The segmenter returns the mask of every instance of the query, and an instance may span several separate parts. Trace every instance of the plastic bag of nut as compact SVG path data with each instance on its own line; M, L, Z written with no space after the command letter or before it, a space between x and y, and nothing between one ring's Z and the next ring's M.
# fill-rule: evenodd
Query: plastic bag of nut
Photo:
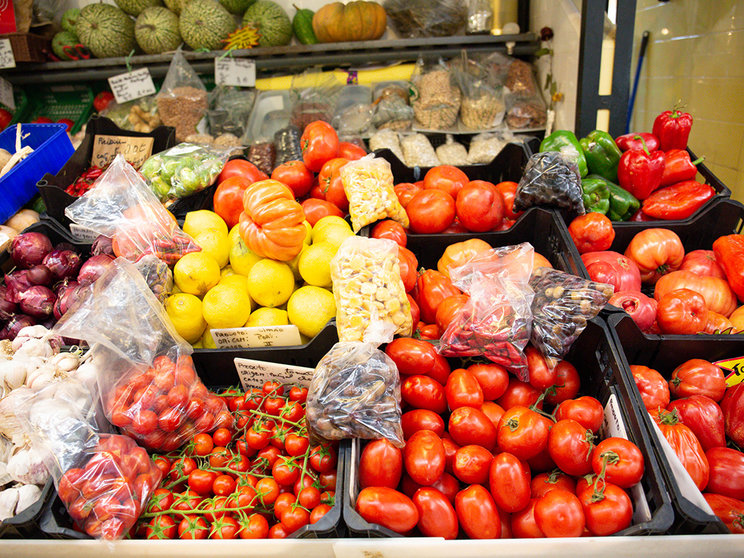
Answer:
M495 80L485 66L473 60L469 60L466 53L463 49L460 59L452 61L450 65L454 81L462 93L462 99L460 109L460 116L462 123L466 128L474 130L483 130L492 128L499 125L503 119L505 107L503 99L503 87L496 84Z
M531 341L543 354L548 365L552 369L567 353L573 343L586 327L587 321L595 317L613 295L614 289L612 285L590 281L555 269L542 267L534 270L529 283L535 294L532 303L533 319Z
M196 132L199 124L205 116L208 108L208 96L204 84L186 60L180 48L174 54L161 89L156 98L159 116L164 125L176 128L176 139L180 142L184 141L187 136Z
M332 73L326 73L312 69L299 74L294 75L291 80L290 97L291 112L290 123L302 131L310 123L319 120L331 123L337 101L343 87Z
M558 151L548 151L534 154L530 157L518 186L514 201L514 211L521 211L536 205L547 205L565 209L575 215L585 215L585 210L582 196L583 192L577 163Z
M401 422L401 398L400 377L395 363L373 344L356 342L341 342L334 345L317 365L309 388L306 409L307 419L311 435L326 440L336 440L350 438L375 439L386 438L399 448L404 446Z
M400 275L397 244L390 240L352 236L345 240L331 262L331 274L337 311L336 318L339 340L374 342L378 344L389 341L393 334L411 335L413 327L410 304Z
M432 130L449 129L455 125L460 108L461 100L461 93L459 88L453 84L450 70L441 60L435 64L427 64L420 57L412 75L411 101L417 125L425 129Z
M539 128L545 125L547 114L547 110L535 78L532 65L524 61L514 59L510 65L507 74L505 84L507 91L505 99L507 111L506 118L507 125L513 129L528 129Z

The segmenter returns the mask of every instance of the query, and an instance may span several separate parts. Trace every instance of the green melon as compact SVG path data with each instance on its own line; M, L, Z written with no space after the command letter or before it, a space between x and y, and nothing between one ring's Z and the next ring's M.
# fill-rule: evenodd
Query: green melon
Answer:
M75 31L75 25L80 13L80 8L72 8L65 11L62 17L61 24L63 30L74 33Z
M136 17L146 8L158 6L162 6L163 4L162 0L115 0L116 5L125 12Z
M136 46L134 34L134 21L120 9L114 6L106 4L90 4L82 8L75 30L83 45L87 47L95 57L100 58L127 56Z
M151 7L143 10L137 18L135 24L135 37L138 44L146 54L160 54L164 52L175 50L182 42L179 30L179 17L165 7Z
M264 47L288 45L292 37L292 24L286 12L275 2L268 0L259 0L248 8L244 14L242 22L243 26L251 25L257 28L260 36L259 41L259 46Z
M55 34L52 40L52 49L55 55L62 60L69 60L73 59L63 50L67 46L73 47L79 43L79 39L75 33L68 31L62 31Z
M236 29L236 22L232 15L221 5L215 0L189 0L181 12L179 23L179 29L184 42L194 50L202 49L215 50L221 49L223 45L221 41Z
M188 1L189 0L164 0L165 6L179 16L183 8Z
M219 0L220 4L224 7L230 12L234 14L243 14L247 8L253 4L257 0Z

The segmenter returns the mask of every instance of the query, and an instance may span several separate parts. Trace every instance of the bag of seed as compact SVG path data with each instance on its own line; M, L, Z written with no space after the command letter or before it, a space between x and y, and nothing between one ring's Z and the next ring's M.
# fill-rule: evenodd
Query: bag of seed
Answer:
M503 120L505 109L503 97L503 87L497 85L486 67L467 57L466 51L463 50L460 59L453 61L450 65L454 81L462 93L462 97L460 109L460 119L465 127L472 130L484 130L493 128L499 125Z
M424 62L423 58L419 58L413 73L411 91L411 104L413 108L416 125L423 129L432 130L450 129L455 125L460 108L461 98L461 91L453 82L451 72L441 60L434 64Z
M174 54L161 89L156 98L159 116L164 125L176 128L176 139L180 142L185 141L186 137L199 131L197 127L205 117L208 109L208 97L206 89L202 81L186 60L180 48ZM205 125L201 132L207 130Z

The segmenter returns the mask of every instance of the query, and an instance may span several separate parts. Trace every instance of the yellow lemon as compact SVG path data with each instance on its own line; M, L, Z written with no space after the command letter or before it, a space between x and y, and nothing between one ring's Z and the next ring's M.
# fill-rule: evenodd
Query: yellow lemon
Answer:
M313 239L313 244L325 242L330 244L335 247L337 250L347 237L354 236L353 231L346 225L343 226L339 225L331 225L323 228Z
M312 241L312 232L313 228L307 220L306 220L302 223L305 225L306 229L306 233L305 237L303 241L305 245L310 245Z
M198 233L194 237L195 242L200 246L203 252L212 256L221 268L225 267L229 262L230 245L228 240L228 236L217 229L208 229Z
M290 323L297 326L301 334L311 338L318 334L325 326L329 320L336 316L336 307L333 294L326 289L314 286L304 286L297 290L290 298L287 305L287 312Z
M200 339L207 325L202 314L202 300L191 294L182 293L169 296L165 301L164 306L166 311L178 334L190 343L195 343Z
M200 349L204 348L202 343L200 338L200 340L195 343L191 344L194 349Z
M302 279L299 270L299 261L301 257L303 252L308 248L308 245L304 245L300 253L291 260L286 262L292 270L294 275L295 281L301 281Z
M248 288L248 279L246 276L234 274L222 278L218 284L218 285L225 284L231 285L235 285L242 289L249 298L251 305L251 311L254 305L252 300L250 298Z
M322 218L318 220L312 228L312 241L314 242L317 235L321 234L324 228L330 226L342 226L350 229L349 224L341 217L333 215L329 215Z
M185 255L174 265L174 279L175 283L182 292L192 294L198 296L203 296L206 292L217 284L220 278L220 268L216 260L211 256L203 252L194 252Z
M254 265L262 258L248 248L240 236L236 235L233 239L230 249L229 256L230 265L236 273L247 276Z
M262 327L288 325L289 324L287 311L276 308L259 308L251 313L244 327Z
M338 249L328 242L319 242L305 248L301 253L298 267L303 280L309 284L319 287L332 287L330 265L331 260Z
M206 210L198 210L187 213L182 228L185 233L194 238L201 232L210 229L216 229L227 236L228 232L227 225L221 217L212 211Z
M236 273L232 268L232 266L228 265L221 269L221 279L223 279L226 277L236 275Z
M294 276L290 267L286 263L268 259L262 259L253 265L248 275L248 289L250 296L259 306L272 307L278 307L286 302L294 290L295 286Z
M213 339L211 332L211 328L207 327L205 330L203 335L201 339L202 348L207 349L217 349L216 344Z
M247 320L251 312L251 301L244 286L234 281L222 282L208 291L204 297L202 308L204 319L210 328L228 328L241 327Z

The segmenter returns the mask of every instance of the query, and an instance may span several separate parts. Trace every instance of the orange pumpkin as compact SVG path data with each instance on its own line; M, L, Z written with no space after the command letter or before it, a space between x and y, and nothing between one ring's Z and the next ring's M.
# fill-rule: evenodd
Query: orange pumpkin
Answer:
M241 215L239 233L242 239L251 250L262 257L283 261L290 261L301 251L306 233L306 228L304 224L305 216L301 205L295 201L294 195L288 187L279 181L269 179L254 183L246 189L243 198L244 211Z
M355 0L345 5L340 2L333 2L322 7L314 14L312 22L313 29L319 42L341 42L374 40L378 39L385 33L387 18L384 8L376 2Z

